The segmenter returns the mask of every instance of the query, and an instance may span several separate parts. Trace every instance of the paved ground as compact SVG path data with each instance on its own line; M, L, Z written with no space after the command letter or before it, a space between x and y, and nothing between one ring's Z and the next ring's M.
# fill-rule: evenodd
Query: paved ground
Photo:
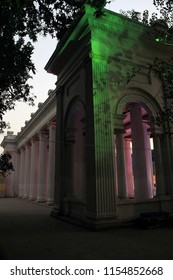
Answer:
M2 198L0 201L0 259L11 259L15 260L22 259L58 259L62 260L71 259L81 260L86 259L93 259L95 260L108 259L173 259L173 227L147 230L132 227L126 228L119 228L106 230L95 232L73 225L67 223L49 216L50 212L50 208L35 203L17 199L12 199Z

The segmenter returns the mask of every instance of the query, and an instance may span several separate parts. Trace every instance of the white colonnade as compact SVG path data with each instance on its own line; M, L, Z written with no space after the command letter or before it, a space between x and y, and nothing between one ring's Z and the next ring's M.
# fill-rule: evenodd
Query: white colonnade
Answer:
M116 160L117 170L118 198L134 198L138 200L149 199L153 197L153 169L152 156L150 142L150 134L148 131L148 126L143 119L142 111L142 107L138 103L132 104L129 108L129 114L128 118L127 129L128 133L126 132L126 128L124 123L122 123L117 126L123 128L115 128L116 140L116 153L117 155ZM154 139L155 155L156 153L155 161L157 161L156 166L157 170L161 168L160 166L161 162L161 148L159 147L158 138ZM158 192L163 192L160 185Z
M20 164L19 179L19 197L31 200L35 200L38 202L46 202L49 204L53 204L54 200L54 178L55 170L54 166L55 156L55 133L56 127L54 122L51 122L46 129L42 130L36 135L26 142L28 143L20 148L20 159L19 166Z

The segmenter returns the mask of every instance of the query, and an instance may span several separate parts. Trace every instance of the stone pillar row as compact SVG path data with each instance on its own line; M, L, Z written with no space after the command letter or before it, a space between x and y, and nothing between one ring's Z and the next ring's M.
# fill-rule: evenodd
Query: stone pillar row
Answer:
M153 181L153 171L152 156L150 144L150 136L147 130L147 124L143 122L142 117L142 113L141 108L139 104L135 104L130 108L131 130L131 137L124 137L124 127L123 120L120 116L116 116L115 142L116 144L116 163L117 191L117 195L119 199L121 199L129 197L133 197L138 200L149 199L153 197L154 182ZM155 157L156 176L157 184L157 191L156 195L159 196L164 195L165 191L163 187L164 186L162 157L161 148L161 143L160 141L161 133L154 132L153 138ZM133 153L133 161L131 155ZM132 142L132 148L130 147Z
M54 185L55 163L55 132L56 128L54 123L51 123L48 128L49 132L43 130L35 137L30 140L25 146L21 148L20 164L19 181L19 197L31 200L35 200L38 202L46 202L49 204L53 204L54 200Z

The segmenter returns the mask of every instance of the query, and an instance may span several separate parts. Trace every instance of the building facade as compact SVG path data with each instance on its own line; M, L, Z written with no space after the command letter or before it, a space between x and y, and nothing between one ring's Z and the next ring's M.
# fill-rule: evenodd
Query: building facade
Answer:
M153 121L158 115L164 111L166 105L165 96L161 80L153 73L148 71L148 65L156 56L165 59L171 55L172 45L159 44L155 41L156 31L144 25L107 10L104 16L98 19L94 15L94 10L86 5L80 16L59 44L45 67L48 72L57 76L56 90L50 92L47 100L40 107L17 136L7 135L4 139L2 144L5 150L9 152L8 145L9 136L13 138L15 167L17 162L17 171L11 176L16 176L15 187L11 187L19 197L35 200L39 202L54 203L51 215L76 222L94 228L112 226L139 216L140 212L163 211L173 212L173 182L172 133L172 125L166 121L158 124ZM129 77L128 73L135 72L134 78Z
M31 114L31 119L25 122L25 125L17 135L14 135L12 131L9 131L7 135L2 141L1 145L4 149L4 152L9 152L12 156L12 161L15 171L10 174L6 179L6 197L18 197L31 200L35 200L38 202L45 202L49 204L52 204L54 200L54 172L55 164L54 166L55 158L55 136L56 124L55 120L56 112L56 100L54 91L50 90L48 93L48 99L43 103L39 103L38 109L35 114Z

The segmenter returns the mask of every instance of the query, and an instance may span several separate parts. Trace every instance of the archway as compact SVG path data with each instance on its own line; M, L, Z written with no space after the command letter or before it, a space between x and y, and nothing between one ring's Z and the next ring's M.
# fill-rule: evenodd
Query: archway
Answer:
M157 151L153 135L155 134L156 128L151 119L160 109L152 98L150 99L146 93L146 97L139 94L133 94L133 98L127 95L122 98L117 108L119 119L119 123L115 125L115 131L116 163L117 168L116 170L118 198L134 198L137 200L142 200L154 198L157 193L157 185L162 185L163 189L163 180L161 182L159 177L156 176L156 154L161 154L160 149L158 152L158 144L157 147ZM120 112L120 107L121 109L121 115Z
M150 122L149 113L142 104L138 103L130 103L126 105L126 110L124 113L124 127L125 165L127 196L130 197L134 197L137 199L143 199L152 198L156 195L155 186L155 170L154 151L152 135L151 133L152 129L152 123Z
M69 106L69 108L67 111L67 115L65 125L65 137L66 141L65 146L65 168L66 192L65 196L72 197L76 199L83 200L85 199L85 111L82 102L78 100L74 100Z

